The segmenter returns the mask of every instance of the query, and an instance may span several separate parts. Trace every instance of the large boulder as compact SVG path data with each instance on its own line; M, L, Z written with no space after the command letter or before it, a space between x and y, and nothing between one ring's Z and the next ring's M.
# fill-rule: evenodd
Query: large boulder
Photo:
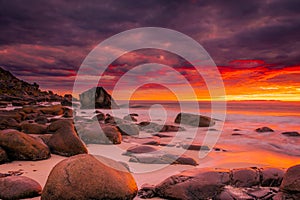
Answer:
M94 87L84 92L79 95L80 99L81 107L83 109L104 108L105 109L118 108L118 106L113 99L110 94L108 94L106 90L102 87Z
M213 126L215 124L215 120L212 119L212 118L200 115L193 114L187 113L180 113L176 116L175 123L182 124L184 124L192 126L201 127L206 127Z
M85 145L81 140L77 134L72 124L71 126L70 123L66 121L62 123L62 127L57 129L53 135L51 137L47 143L52 153L64 156L71 156L79 154L84 154L88 152L88 151ZM55 130L56 123L51 127L50 128L51 130Z
M27 177L21 176L8 176L6 177L0 178L0 199L19 199L32 198L38 196L40 196L42 189L41 185L39 183L34 180Z
M174 175L168 178L161 183L156 186L155 189L156 195L162 198L171 199L183 199L187 200L202 199L213 199L219 194L220 194L226 184L228 184L230 180L228 171L220 171L197 169L181 172L180 174Z
M295 165L295 166L288 168L285 174L284 175L281 186L280 187L282 190L288 193L298 193L300 197L300 165Z
M132 175L128 171L126 167L120 163L103 157L98 156L97 159L91 155L77 155L64 160L57 164L52 170L49 176L43 191L41 199L43 200L72 199L118 199L122 200L133 199L137 193L137 185Z
M45 144L40 142L34 138L26 134L12 129L10 129L6 130L0 131L0 146L5 150L7 154L9 159L14 160L39 160L46 159L50 157L50 153L49 149Z

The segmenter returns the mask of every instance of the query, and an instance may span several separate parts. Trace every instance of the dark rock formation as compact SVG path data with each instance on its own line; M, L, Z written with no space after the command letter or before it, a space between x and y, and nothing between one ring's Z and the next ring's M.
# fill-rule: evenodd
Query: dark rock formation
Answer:
M58 95L51 92L42 91L39 89L39 85L36 83L30 84L17 78L10 73L10 72L5 70L0 67L0 101L7 101L12 103L17 106L20 106L34 104L37 102L42 101L61 101L62 97Z
M185 124L198 127L206 127L213 126L215 124L215 120L214 120L209 117L187 113L180 113L176 116L175 123L181 124Z
M137 193L137 186L135 180L125 167L120 163L100 156L96 157L89 155L77 155L62 161L53 168L49 176L43 191L42 194L41 200L74 199L110 199L129 200L134 198Z
M193 150L200 151L198 150L205 151L209 151L210 149L209 147L198 143L193 143L191 144L182 144L182 148L185 149L189 150Z
M282 135L290 137L300 137L300 133L296 132L297 131L293 131L291 132L285 132L281 133Z
M257 128L255 131L259 133L270 132L274 132L274 130L268 127L260 127L262 128Z
M106 90L102 87L95 87L93 88L88 90L80 94L80 98L81 108L84 109L100 108L105 109L114 109L119 108L118 106L112 98L110 94L108 94Z

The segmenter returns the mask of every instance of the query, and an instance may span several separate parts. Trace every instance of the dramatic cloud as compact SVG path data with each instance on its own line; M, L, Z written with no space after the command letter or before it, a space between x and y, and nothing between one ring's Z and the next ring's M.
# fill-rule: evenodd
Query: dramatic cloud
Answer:
M86 55L98 44L110 36L129 29L150 26L169 28L184 33L198 42L206 49L218 66L224 79L227 92L230 98L234 99L233 95L242 95L246 98L254 98L256 94L269 93L275 95L274 99L286 99L284 92L289 93L288 98L295 100L299 95L300 33L300 4L299 0L241 1L232 0L228 1L219 0L215 1L182 0L166 1L152 0L148 1L130 0L100 0L74 1L60 0L43 1L33 0L0 0L0 65L20 78L30 82L38 82L43 89L52 89L61 92L70 92L78 70ZM200 92L205 93L205 84L192 66L183 59L166 52L148 50L129 54L114 61L107 70L101 83L110 90L120 77L135 66L149 62L159 63L174 67L181 75L193 85L199 87ZM168 80L168 72L164 71L153 72ZM144 78L152 74L144 74L142 70L137 78ZM150 90L156 86L151 85L143 89ZM249 90L242 89L246 84ZM134 43L134 38L127 38ZM272 99L272 95L266 98ZM291 93L295 95L291 98Z

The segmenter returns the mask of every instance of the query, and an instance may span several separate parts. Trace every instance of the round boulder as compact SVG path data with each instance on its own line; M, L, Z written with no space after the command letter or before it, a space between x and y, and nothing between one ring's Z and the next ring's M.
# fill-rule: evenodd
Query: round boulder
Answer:
M295 166L288 168L288 169L284 175L281 186L281 189L285 191L296 193L300 193L300 165L295 165Z
M91 155L83 154L81 155L77 155L64 160L57 164L52 170L49 176L43 191L41 199L43 200L72 199L118 199L122 200L133 199L137 193L137 186L135 181L124 165L110 159L98 156L97 158Z
M50 157L50 152L47 146L34 138L24 133L12 129L8 129L6 130L0 131L0 146L5 150L7 154L9 159L16 160L39 160L46 159Z
M6 177L0 178L0 199L19 199L30 198L38 196L40 196L42 189L41 185L39 183L34 180L27 177L21 176L8 176Z
M260 175L258 170L251 168L243 168L239 169L233 169L232 172L232 185L236 187L250 187L254 186L259 185L260 181Z
M51 137L47 143L52 153L64 156L72 156L74 155L87 153L88 151L85 145L78 136L74 128L67 127L65 128L59 128Z

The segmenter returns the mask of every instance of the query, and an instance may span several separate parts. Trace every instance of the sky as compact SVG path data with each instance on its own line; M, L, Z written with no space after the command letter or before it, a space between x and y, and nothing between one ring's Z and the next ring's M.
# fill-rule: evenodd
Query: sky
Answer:
M170 1L152 0L141 1L137 0L89 0L85 1L77 0L51 0L47 1L29 0L0 0L0 66L10 71L19 78L31 83L37 82L43 90L52 90L58 94L72 93L74 82L78 71L87 55L100 43L111 36L130 29L144 27L161 27L178 31L190 37L199 43L208 53L216 65L225 86L227 100L269 100L300 101L300 0L287 0L283 1L273 0L233 1L235 0L221 1L174 0ZM129 70L131 79L121 83L123 91L131 87L135 80L147 80L150 84L140 85L132 95L132 99L158 99L171 100L176 99L176 94L168 87L158 84L160 80L169 83L184 94L187 100L205 100L210 99L210 94L206 83L191 64L181 57L165 51L149 49L130 52L119 57L108 66L99 84L112 93L115 86ZM167 65L173 69L163 67L159 69L154 65L143 69L138 66L147 63L155 63ZM185 92L186 80L196 93L196 97ZM136 42L137 38L129 36L128 41ZM120 94L117 98L125 98Z

